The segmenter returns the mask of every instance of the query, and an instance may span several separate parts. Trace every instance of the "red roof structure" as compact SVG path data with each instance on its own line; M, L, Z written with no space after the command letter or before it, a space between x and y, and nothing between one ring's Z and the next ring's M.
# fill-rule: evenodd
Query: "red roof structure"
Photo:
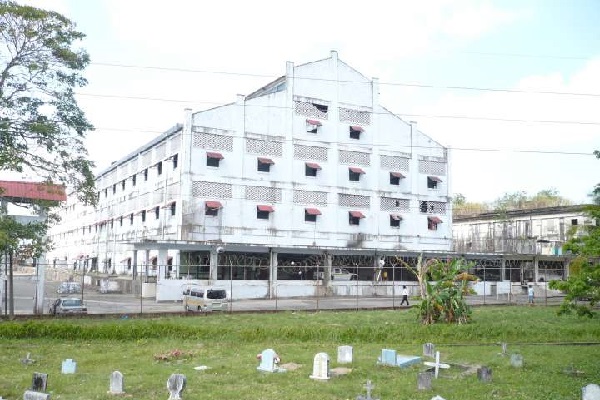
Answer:
M7 181L0 180L0 198L4 198L10 201L25 202L33 200L44 200L61 202L67 200L66 193L64 185L60 185L42 182Z

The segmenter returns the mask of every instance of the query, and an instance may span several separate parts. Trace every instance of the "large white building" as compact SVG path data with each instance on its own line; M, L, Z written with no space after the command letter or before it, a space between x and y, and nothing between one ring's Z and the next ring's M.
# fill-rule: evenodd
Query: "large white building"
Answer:
M312 270L346 264L382 267L381 257L409 251L450 251L452 231L448 150L379 104L379 80L369 79L339 59L334 50L329 58L296 66L288 61L285 75L247 96L239 96L234 103L194 113L187 109L183 122L116 162L96 178L99 205L95 211L74 202L67 205L62 224L54 229L55 250L47 257L57 263L120 274L157 275L156 299L174 299L184 279L214 284L224 280L255 281L256 285L245 297L273 296L275 283L297 273L309 277L321 276ZM287 295L304 294L301 289L287 288Z

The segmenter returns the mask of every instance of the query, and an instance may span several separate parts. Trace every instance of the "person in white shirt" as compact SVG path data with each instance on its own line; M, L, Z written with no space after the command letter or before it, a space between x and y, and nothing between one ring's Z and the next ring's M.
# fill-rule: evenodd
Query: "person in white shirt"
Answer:
M409 306L408 297L409 293L407 288L404 284L402 292L402 300L400 305L402 306L404 303L405 301L406 303L406 305Z
M534 289L532 285L529 285L528 290L528 302L529 304L533 304L534 302Z

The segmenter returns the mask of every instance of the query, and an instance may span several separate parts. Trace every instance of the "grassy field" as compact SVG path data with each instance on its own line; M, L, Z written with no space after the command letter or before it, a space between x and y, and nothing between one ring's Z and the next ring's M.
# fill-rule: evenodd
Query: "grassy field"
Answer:
M98 320L92 319L0 322L0 395L5 399L20 399L30 386L33 372L49 373L48 390L53 399L108 399L109 376L112 371L119 370L125 375L125 397L136 399L167 399L166 381L173 372L187 375L187 387L182 395L184 399L312 400L325 399L354 399L360 394L365 395L364 384L369 379L376 385L372 395L383 400L400 399L431 399L436 393L447 399L581 399L581 387L589 383L600 383L600 322L596 319L581 319L571 316L557 317L555 308L511 306L475 308L472 324L457 326L421 326L413 311L290 312L274 314L217 314L179 318ZM422 364L405 369L377 366L375 361L383 348L393 348L404 354L421 355L424 342L433 342L441 353L442 361L452 364L450 370L443 370L430 391L417 391L417 373L426 369ZM332 368L336 366L337 345L354 345L354 360L351 373L325 382L309 380L314 355L320 351L330 354ZM273 348L280 354L283 363L301 364L300 368L281 374L264 374L257 371L256 355L266 348ZM492 383L482 383L464 367L485 365L493 369ZM524 359L524 368L511 367L509 357L500 356L500 342L508 342L508 353L521 353ZM61 375L61 361L72 357L77 363L77 374ZM20 361L28 352L37 363L24 366ZM209 365L209 371L195 371L194 366ZM172 350L181 350L182 357L169 357ZM565 369L577 369L581 374L566 374Z

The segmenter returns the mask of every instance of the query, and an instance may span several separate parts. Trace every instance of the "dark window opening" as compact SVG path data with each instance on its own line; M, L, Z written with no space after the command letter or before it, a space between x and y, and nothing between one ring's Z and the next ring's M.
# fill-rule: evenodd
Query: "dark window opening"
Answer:
M208 157L207 160L207 164L205 165L212 167L219 167L220 161L220 159L216 158Z
M390 184L393 185L399 185L400 183L400 177L390 174Z
M354 170L349 170L349 181L360 181L361 173L362 172L352 171Z
M305 168L305 176L307 176L316 177L318 169L317 168L306 165Z
M401 218L398 216L394 215L390 215L390 226L393 227L398 227L400 226Z
M145 222L146 220L146 210L142 210L141 212L141 216L142 222Z
M176 204L174 201L170 206L171 216L174 216L176 213Z
M108 195L108 189L106 188L105 187L104 192L105 197L109 196Z
M438 183L442 181L439 178L435 177L427 177L427 185L428 189L437 189L438 187Z
M361 134L362 132L362 128L354 126L350 126L349 129L349 137L352 139L356 139L356 140L360 139Z
M124 179L121 183L122 190L125 190L126 186L126 182Z
M129 218L130 222L130 225L133 225L134 219L134 214L132 214L134 213L130 214Z
M173 169L176 169L178 166L178 154L176 154L172 156L172 165Z
M145 169L143 172L144 177L144 181L147 181L148 179L148 169Z
M123 217L122 215L119 219L120 226L123 226Z
M264 172L270 172L271 165L273 165L274 164L272 160L264 158L258 158L257 163L257 171Z
M420 212L423 213L427 213L428 211L428 202L426 201L421 201L420 204Z
M438 226L439 225L431 220L428 220L428 230L437 230Z
M154 210L155 214L155 218L158 219L159 219L160 213L160 207L158 206L156 206Z
M572 219L571 221L571 225L573 226L577 226L578 224L578 220L576 219Z
M265 211L257 210L257 219L258 219L268 220L269 218L269 214L271 214L267 211Z
M360 219L361 218L350 215L349 216L349 225L359 225L360 223Z
M206 206L205 209L205 215L210 216L218 216L219 208L217 207L210 207Z
M112 189L113 194L116 194L117 186L116 184L113 184Z
M316 222L317 220L317 215L315 214L310 214L306 212L305 213L305 222Z
M162 161L156 164L157 170L157 174L158 176L162 175Z
M323 105L314 103L311 104L318 110L324 113L327 113L328 111L328 107L327 105Z
M136 186L137 181L136 177L138 176L134 175L132 177L132 186Z

